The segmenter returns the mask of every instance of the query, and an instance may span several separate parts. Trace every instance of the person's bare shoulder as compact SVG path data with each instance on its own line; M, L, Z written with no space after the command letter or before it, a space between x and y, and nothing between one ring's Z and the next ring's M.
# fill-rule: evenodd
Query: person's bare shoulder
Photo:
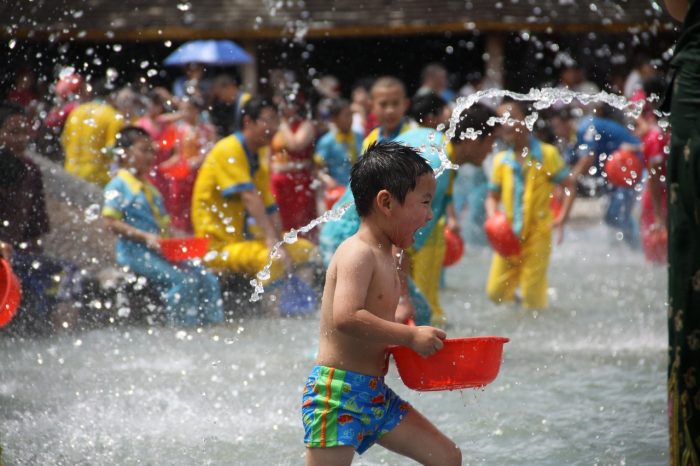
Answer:
M355 235L353 235L342 243L338 248L332 260L331 265L334 269L351 267L353 269L363 269L372 268L374 261L374 252L372 246L363 241Z

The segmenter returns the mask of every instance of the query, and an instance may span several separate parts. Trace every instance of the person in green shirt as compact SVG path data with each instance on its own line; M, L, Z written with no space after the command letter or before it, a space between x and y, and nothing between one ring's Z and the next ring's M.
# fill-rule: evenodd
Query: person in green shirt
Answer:
M670 152L667 170L668 196L669 291L668 308L669 354L668 389L669 398L670 464L674 466L700 466L700 339L700 0L665 0L669 13L675 18L683 22L671 65L676 71L671 87L670 110L671 135Z

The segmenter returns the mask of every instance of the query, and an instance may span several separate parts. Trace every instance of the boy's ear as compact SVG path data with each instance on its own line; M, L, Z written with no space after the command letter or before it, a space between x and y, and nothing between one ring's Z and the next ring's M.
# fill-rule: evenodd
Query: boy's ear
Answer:
M375 198L376 206L378 210L384 214L388 214L392 207L393 198L391 194L385 189L378 192Z

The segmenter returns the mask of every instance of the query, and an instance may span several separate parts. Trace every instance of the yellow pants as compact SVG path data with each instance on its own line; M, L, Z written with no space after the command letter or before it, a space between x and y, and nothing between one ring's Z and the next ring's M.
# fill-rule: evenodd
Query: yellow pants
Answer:
M523 306L529 309L542 309L547 307L547 272L551 248L551 233L547 231L532 235L522 243L522 252L520 256L510 258L506 258L494 253L487 283L487 296L496 303L509 302L513 301L516 289L520 288Z
M205 264L209 267L218 268L225 268L234 272L254 276L268 263L270 251L265 242L261 240L248 240L234 243L230 243L214 249L218 252L217 256ZM282 245L295 266L309 261L315 246L307 240L300 238L295 243ZM275 259L270 269L270 280L274 281L282 277L285 269L282 261Z
M416 285L428 302L432 311L432 315L431 319L434 324L439 324L444 323L445 319L444 312L439 300L440 280L442 270L445 251L444 224L444 220L442 220L435 225L435 227L419 251L410 250L409 253L412 263L412 276Z

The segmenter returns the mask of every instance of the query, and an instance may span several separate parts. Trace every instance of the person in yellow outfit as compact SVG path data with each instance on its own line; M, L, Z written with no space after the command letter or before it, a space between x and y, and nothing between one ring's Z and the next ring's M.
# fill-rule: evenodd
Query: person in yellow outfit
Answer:
M410 105L403 82L394 76L382 76L375 81L370 91L372 106L372 110L381 125L372 130L364 139L362 149L363 153L372 143L387 140L391 141L401 134L416 127L416 123L405 117Z
M547 271L551 249L552 229L558 230L558 243L563 240L563 227L568 217L576 192L574 180L558 151L554 146L542 142L531 135L524 122L526 111L520 102L508 100L499 105L498 112L501 117L508 117L502 128L502 137L511 147L497 154L494 161L489 191L485 204L487 219L497 213L498 203L502 203L506 216L516 236L520 239L522 253L518 256L504 257L494 252L487 284L487 294L491 300L498 303L514 301L516 289L520 288L523 307L530 309L544 309L547 305ZM553 218L550 205L554 185L561 185L568 193L558 216Z
M270 191L268 169L260 162L266 158L261 154L267 147L276 131L279 123L277 112L272 103L259 97L252 97L242 108L242 130L220 140L207 155L201 167L194 185L192 204L192 219L195 236L210 238L210 248L218 254L205 260L208 267L225 268L234 272L253 276L263 269L269 258L270 249L281 239L282 227L275 200ZM308 262L314 249L313 243L299 238L294 244L285 244L279 251L282 259L273 261L270 271L270 280L275 281L282 277L285 268L290 269L292 265Z
M111 179L109 171L113 158L108 148L114 145L116 136L124 125L124 118L108 101L108 90L105 85L99 83L92 87L95 96L92 101L80 105L71 112L66 122L61 135L61 142L65 155L64 166L67 172L90 182L103 186L107 184Z
M396 141L415 148L436 169L442 165L438 148L445 146L445 156L453 163L460 166L466 163L480 166L490 151L495 140L494 127L488 124L490 117L495 117L495 113L481 104L476 104L461 113L451 140L446 140L445 134L435 129L441 124L447 123L450 116L448 105L441 97L434 93L425 93L414 98L412 108L413 117L422 126L399 135ZM440 283L446 246L444 232L446 226L457 233L459 224L452 200L453 187L456 170L446 170L437 180L436 191L432 201L433 219L417 233L413 247L406 251L405 263L415 284L430 305L430 314L426 320L420 304L413 303L415 310L415 320L417 324L446 325L447 319L440 303ZM473 140L462 136L469 128L480 133L480 138Z

